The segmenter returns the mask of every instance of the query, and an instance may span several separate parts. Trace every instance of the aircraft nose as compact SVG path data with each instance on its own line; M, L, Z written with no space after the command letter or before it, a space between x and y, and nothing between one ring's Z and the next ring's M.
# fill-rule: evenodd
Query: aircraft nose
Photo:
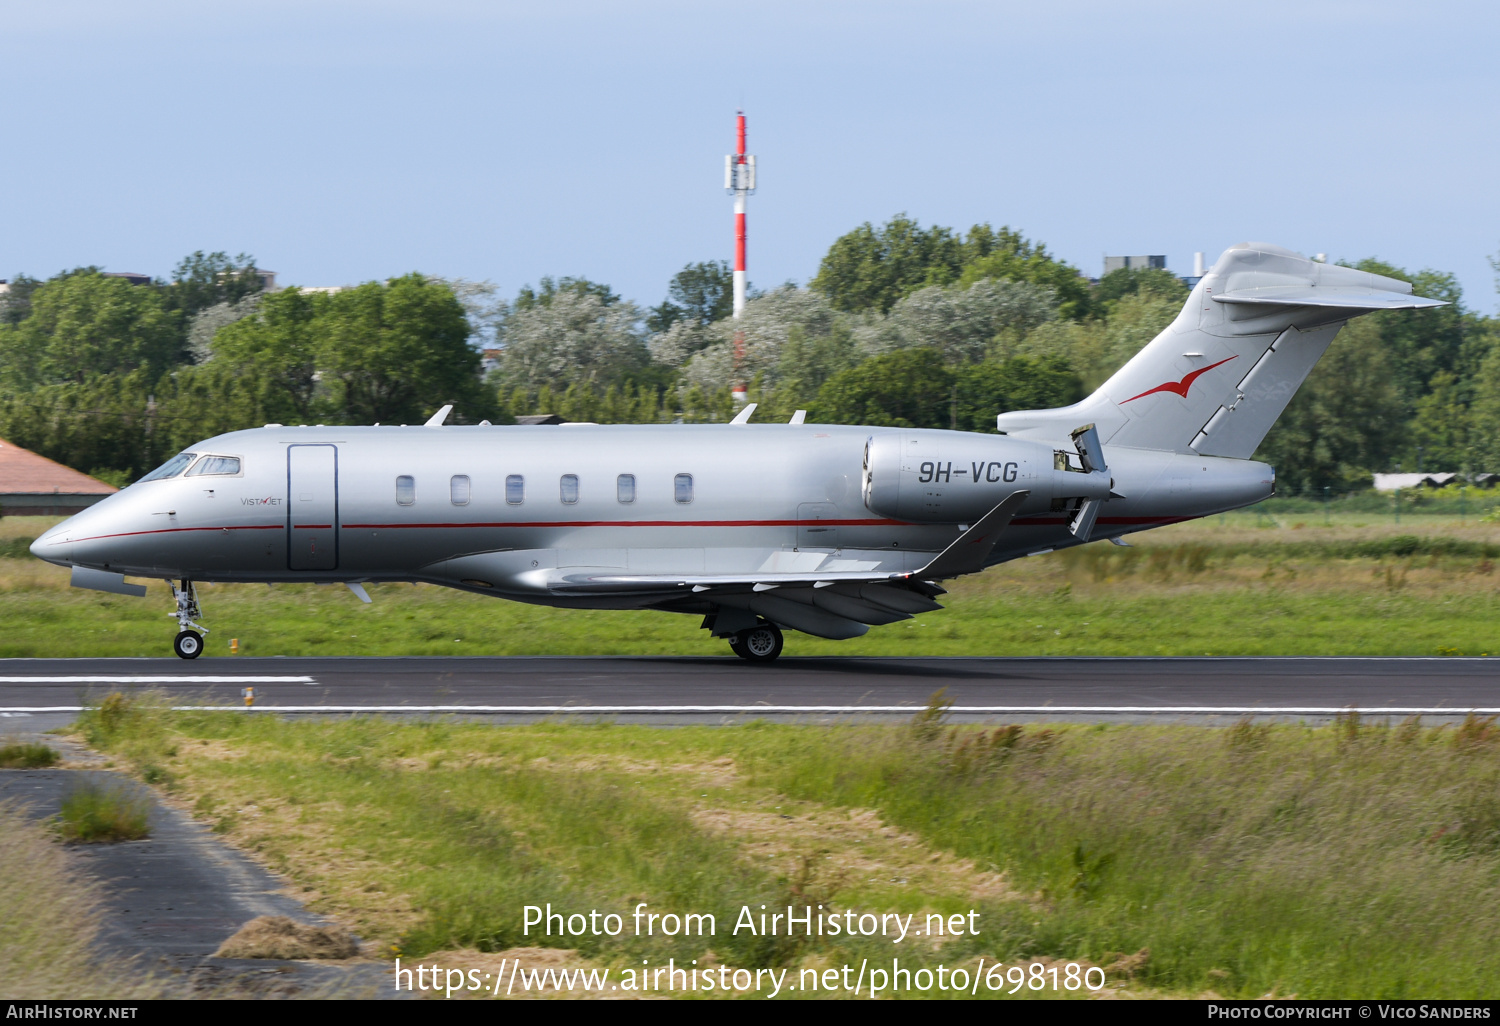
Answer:
M71 565L71 552L72 546L69 540L68 520L46 531L31 544L30 552L38 558L59 565Z

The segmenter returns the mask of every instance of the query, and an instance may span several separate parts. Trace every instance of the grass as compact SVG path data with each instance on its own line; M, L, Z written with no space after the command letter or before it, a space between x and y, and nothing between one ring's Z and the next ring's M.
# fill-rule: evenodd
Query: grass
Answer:
M1141 994L1332 997L1494 997L1500 972L1500 728L1483 719L1452 729L1343 720L1331 727L1241 724L1229 730L1174 726L951 728L938 706L911 726L820 727L764 724L676 729L556 723L511 728L379 720L300 721L137 708L98 738L104 748L168 766L176 795L216 829L289 875L316 907L410 960L440 952L508 951L522 944L574 949L598 965L712 957L727 965L803 967L896 956L921 964L1062 959L1109 967L1111 983ZM894 946L880 939L726 937L741 904L918 913L980 911L980 935ZM522 905L626 913L642 900L653 910L715 912L721 929L714 938L546 937L522 933Z
M0 769L21 769L44 768L54 765L59 761L58 752L45 744L30 742L0 744Z
M1241 513L1148 532L1123 549L1102 543L1010 563L952 582L944 611L872 630L865 638L836 643L792 633L787 652L794 655L1481 655L1500 652L1500 525L1434 517L1398 526L1340 513L1329 527L1314 517ZM368 585L375 604L365 606L340 586L205 585L200 593L210 627L206 656L228 657L231 637L246 655L726 654L727 646L697 629L697 619L654 612L561 610L508 602L431 586ZM33 559L0 559L0 657L165 655L170 594L165 583L152 582L145 600L68 588L68 572ZM0 532L37 532L53 521L40 518L6 518Z
M58 834L65 841L73 843L108 843L144 839L149 836L151 802L147 796L135 792L125 785L107 785L85 780L65 796L55 822Z
M49 831L15 804L0 802L0 924L0 965L4 972L4 994L9 1000L158 998L174 996L161 980L138 969L100 959L93 945L100 927L99 888L78 871Z

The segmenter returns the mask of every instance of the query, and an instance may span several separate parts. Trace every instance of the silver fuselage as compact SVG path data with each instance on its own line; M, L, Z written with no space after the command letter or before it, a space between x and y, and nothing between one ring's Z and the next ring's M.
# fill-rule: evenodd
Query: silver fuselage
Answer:
M748 424L497 427L268 427L211 437L189 451L240 457L241 473L138 482L48 531L32 550L49 561L136 576L241 582L420 581L561 607L696 609L701 603L654 593L577 595L556 583L594 570L645 575L722 575L917 570L1008 494L1023 488L1031 493L989 558L991 564L1079 542L1068 529L1084 475L1063 469L1059 446L999 435L849 426ZM1272 468L1253 461L1106 446L1109 494L1091 539L1112 537L1244 506L1273 494ZM633 500L622 501L621 474L634 477ZM679 475L692 478L686 496Z

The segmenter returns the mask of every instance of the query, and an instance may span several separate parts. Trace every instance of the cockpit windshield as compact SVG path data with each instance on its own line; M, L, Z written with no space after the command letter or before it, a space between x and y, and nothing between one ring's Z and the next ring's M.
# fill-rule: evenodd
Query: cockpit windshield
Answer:
M238 475L241 470L241 462L239 457L228 456L206 455L185 474L190 477L203 476L231 476Z
M141 478L137 483L170 478L177 475L193 462L197 454L188 452L184 452L173 457L155 470Z

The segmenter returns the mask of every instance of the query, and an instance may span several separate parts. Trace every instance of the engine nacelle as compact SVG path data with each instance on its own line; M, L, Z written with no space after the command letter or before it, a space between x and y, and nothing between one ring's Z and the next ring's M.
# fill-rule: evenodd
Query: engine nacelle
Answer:
M930 430L894 430L873 435L866 442L862 479L862 494L865 506L878 515L915 523L973 523L1015 491L1025 489L1032 492L1019 515L1045 512L1061 501L1068 508L1078 499L1109 497L1108 475L1085 473L1077 451L1055 450L1043 443L1005 437Z

